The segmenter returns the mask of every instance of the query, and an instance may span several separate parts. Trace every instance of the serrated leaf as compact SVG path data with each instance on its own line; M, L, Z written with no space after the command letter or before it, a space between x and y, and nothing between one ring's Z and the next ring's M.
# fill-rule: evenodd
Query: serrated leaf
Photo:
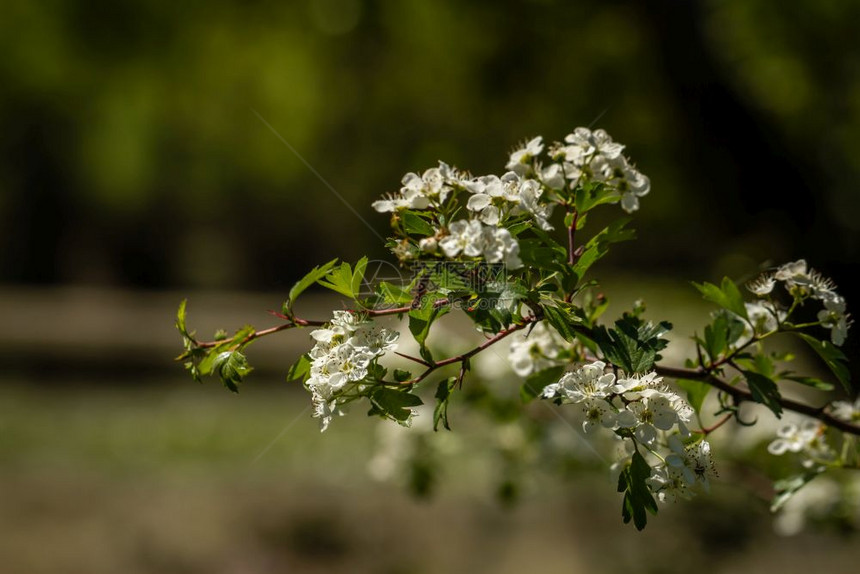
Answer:
M701 411L702 406L706 397L712 388L711 386L700 381L685 379L677 379L676 382L680 388L686 392L688 402L698 415Z
M450 396L457 382L457 377L450 377L439 382L434 396L436 403L434 409L433 431L437 431L440 423L447 430L451 430L448 420L448 407Z
M694 282L692 283L702 294L705 299L714 303L726 309L747 320L749 320L742 294L735 284L728 277L724 277L720 286L715 285L707 282L700 284Z
M660 359L659 351L665 348L669 341L661 337L672 328L671 324L665 321L655 324L644 321L640 318L626 313L622 318L616 321L614 329L608 329L604 326L596 326L592 332L594 340L608 360L629 374L640 374L651 370L655 362Z
M252 369L248 364L247 360L241 352L237 351L225 351L218 354L215 358L213 364L213 371L218 374L225 386L233 392L238 392L238 386L242 381L243 377L250 373Z
M555 366L534 373L527 377L520 389L520 396L523 402L527 403L540 396L546 386L558 382L565 370L564 366Z
M846 363L847 359L840 349L828 341L821 341L809 335L802 333L794 333L801 338L818 354L842 385L846 392L851 393L852 391L850 381L851 377Z
M577 333L574 327L575 324L580 323L579 319L566 309L549 305L545 305L543 309L544 316L547 320L565 340L572 342L576 339Z
M287 375L287 380L290 381L302 379L310 372L311 362L307 354L302 354L290 368Z
M611 245L617 243L630 240L635 238L635 230L625 228L631 218L625 217L615 221L589 240L586 244L582 253L573 266L572 271L576 276L578 281L581 281L590 267L609 252Z
M404 230L409 234L416 234L426 236L431 236L435 234L435 230L432 225L417 213L408 210L401 213L401 218Z
M625 524L632 520L638 530L643 530L647 523L647 513L656 514L659 509L647 485L647 480L651 474L651 468L640 452L635 452L632 457L631 464L624 469L619 477L618 492L624 492L624 498L622 504L622 518Z
M369 414L378 414L402 423L406 422L412 414L411 408L423 404L422 400L417 396L405 391L401 391L384 387L380 387L371 394L371 401L376 410L372 409Z
M745 370L741 370L743 375L751 392L753 400L766 406L779 418L781 417L782 409L780 402L781 398L778 388L775 382L769 378L753 371Z
M292 305L301 293L328 274L337 261L337 259L334 259L320 266L315 267L301 279L295 283L288 293L288 302L284 305L290 310Z

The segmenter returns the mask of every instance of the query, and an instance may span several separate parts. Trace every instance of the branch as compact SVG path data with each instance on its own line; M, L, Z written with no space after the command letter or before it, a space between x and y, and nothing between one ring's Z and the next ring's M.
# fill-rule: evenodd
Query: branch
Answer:
M267 312L288 322L286 323L258 331L254 331L236 345L239 346L246 344L256 339L282 331L293 328L300 327L322 327L331 321L313 320L307 320L295 317L291 317L269 309ZM367 316L374 317L407 313L414 308L410 306L376 310L351 311L355 313L365 313ZM225 342L225 340L217 340L215 341L193 341L198 348L211 348L216 346ZM433 307L439 308L449 303L449 298L436 300Z
M696 380L703 382L733 397L737 403L746 402L756 402L753 398L751 391L745 388L734 386L713 374L703 369L688 369L655 365L656 372L660 375L672 378ZM806 415L821 421L829 426L849 434L860 436L860 426L851 423L837 418L825 410L826 406L816 407L780 396L779 403L784 409Z
M465 363L468 359L489 347L513 333L524 328L536 320L534 317L526 317L522 323L517 323L506 329L501 331L480 345L464 353L435 362L427 367L425 371L416 378L401 383L411 385L419 383L437 369L455 363Z

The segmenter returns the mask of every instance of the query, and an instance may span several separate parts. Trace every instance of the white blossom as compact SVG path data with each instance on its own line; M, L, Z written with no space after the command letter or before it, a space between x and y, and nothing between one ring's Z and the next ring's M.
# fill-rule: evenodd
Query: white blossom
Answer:
M514 335L509 350L509 361L514 372L521 377L526 377L534 373L556 365L556 359L563 348L564 342L560 335L550 326L544 322L538 322L529 332L521 331Z
M846 401L836 401L831 404L831 413L835 418L849 422L856 422L860 421L860 396L853 403Z
M610 395L615 382L615 375L611 373L604 373L606 365L601 361L596 361L581 367L575 371L564 374L558 382L547 386L542 393L542 398L552 398L561 397L569 402L576 403L595 398L604 399Z
M544 147L541 136L537 136L520 147L511 153L509 161L506 166L506 169L523 175L528 172L532 160L537 156L542 153Z
M304 385L311 391L315 417L320 419L321 431L325 431L332 419L333 414L338 414L338 395L347 385L359 383L366 378L370 364L385 353L395 348L400 333L385 328L356 313L348 311L334 311L332 320L324 327L311 332L311 337L316 343L307 355L311 362L308 378Z

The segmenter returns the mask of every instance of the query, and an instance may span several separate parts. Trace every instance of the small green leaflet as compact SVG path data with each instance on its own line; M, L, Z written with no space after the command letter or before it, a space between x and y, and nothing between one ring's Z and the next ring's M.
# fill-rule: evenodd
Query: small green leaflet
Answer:
M291 308L293 303L302 292L322 278L329 272L336 263L338 259L334 259L325 264L314 268L294 285L289 291L287 307Z
M794 333L802 339L818 354L842 385L846 392L851 393L850 373L846 364L847 359L841 350L828 341L821 341L809 335L802 333Z
M433 430L437 432L440 422L446 430L451 430L448 420L448 407L451 393L457 382L457 377L450 377L439 382L435 395L436 403L434 410L434 415Z
M252 368L248 364L244 355L238 351L224 351L216 356L212 365L213 371L217 373L226 387L233 392L238 392L238 385L242 382L242 378L251 372Z
M369 416L376 415L391 419L400 423L404 423L409 419L412 414L411 408L424 404L419 397L410 393L384 387L378 387L370 396L372 407L368 414Z
M724 277L720 286L715 285L707 282L700 284L694 282L692 283L702 294L705 299L714 303L726 309L747 320L749 320L742 294L734 282L727 277Z
M617 491L625 493L622 504L622 517L625 524L632 520L636 528L641 531L647 525L647 516L646 511L656 515L658 510L657 505L645 481L651 476L651 469L647 462L639 452L634 452L631 464L624 469L619 476Z
M741 370L743 375L755 401L766 406L779 418L781 417L782 409L780 402L781 397L777 385L769 378L761 374L747 370Z
M348 263L344 262L338 267L333 269L322 279L317 280L319 284L352 299L358 299L368 261L367 257L362 257L356 264L354 270Z

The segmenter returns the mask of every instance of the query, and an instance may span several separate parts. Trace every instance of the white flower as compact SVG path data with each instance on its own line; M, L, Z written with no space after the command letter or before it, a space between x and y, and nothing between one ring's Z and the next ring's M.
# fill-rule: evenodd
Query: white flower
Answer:
M483 255L486 262L491 263L504 263L507 269L514 270L522 267L522 261L519 256L519 245L508 230L504 228L488 227L483 228L482 235L482 243Z
M313 418L320 418L320 432L324 432L328 427L335 415L340 416L344 415L337 407L337 400L327 400L319 395L314 395L312 400L314 409Z
M656 494L659 501L664 503L671 502L676 502L679 500L691 500L693 493L688 484L681 469L666 465L659 465L652 468L652 475L645 481L650 490Z
M823 433L824 427L820 422L813 420L806 420L799 426L793 423L786 424L779 429L777 433L778 438L771 442L767 448L770 453L776 455L781 455L786 452L801 453L810 458L803 462L804 466L810 466L817 461L830 459L835 455L827 443Z
M630 165L624 156L620 155L606 163L604 170L607 184L615 188L621 195L621 206L626 212L631 213L639 209L639 198L647 195L650 191L650 179Z
M849 325L848 316L846 313L846 306L844 298L832 292L828 292L821 297L823 303L825 308L818 313L818 320L822 322L822 326L831 329L831 342L835 345L840 346L844 343L847 333Z
M605 428L616 428L617 424L616 420L617 414L614 408L605 400L596 398L588 397L581 401L582 406L585 417L583 424L583 431L588 432L597 426L601 426Z
M746 302L745 307L749 318L750 328L745 328L745 337L751 337L753 332L760 335L768 333L777 329L779 322L783 321L786 317L785 311L777 308L773 303L766 301L756 301L754 302Z
M439 246L447 257L452 258L462 253L467 256L474 257L481 255L482 251L482 228L481 223L477 221L457 220L449 225L449 234L439 241Z
M515 335L509 350L509 360L514 371L519 377L526 377L534 373L553 366L557 364L556 358L563 347L564 342L555 330L545 322L538 322L530 332L521 331Z
M540 178L543 184L552 189L562 189L565 184L565 175L563 166L557 163L553 163L540 170Z
M552 225L548 223L548 218L550 217L554 207L553 203L541 203L540 201L543 191L538 181L530 179L526 179L521 182L519 186L519 209L532 215L540 228L546 231L553 230Z
M787 282L790 286L798 282L808 282L807 264L805 260L801 259L794 262L787 263L780 266L774 274L774 278L779 281Z
M849 422L856 422L860 421L860 396L852 403L845 401L836 401L831 404L831 414L836 418Z
M672 454L666 457L667 465L679 470L688 486L699 486L707 492L710 486L710 477L716 477L716 470L711 457L710 446L708 442L703 440L685 447L677 435L671 435L668 441Z
M657 436L657 429L664 431L672 429L679 420L678 413L673 403L668 397L659 395L644 397L640 400L628 404L624 412L630 413L632 417L628 415L623 418L623 425L620 420L620 425L629 428L636 426L634 431L638 440L645 444L652 444ZM634 424L629 424L631 418Z
M402 186L399 192L391 195L386 199L375 201L371 206L379 212L391 212L403 209L427 209L434 203L440 204L444 202L451 190L451 185L460 185L462 175L441 161L439 167L428 169L421 175L412 172L405 174L401 181Z
M542 136L537 136L528 142L522 147L511 153L509 161L506 166L506 169L523 175L529 171L529 164L535 156L539 155L543 150Z
M542 394L543 398L551 398L560 397L576 404L592 398L603 399L612 394L612 389L615 382L615 375L611 373L603 373L606 365L601 361L596 361L581 367L575 371L564 374L558 382L547 386Z
M776 280L773 275L768 274L764 274L746 284L747 289L759 297L763 297L771 293L776 283Z

